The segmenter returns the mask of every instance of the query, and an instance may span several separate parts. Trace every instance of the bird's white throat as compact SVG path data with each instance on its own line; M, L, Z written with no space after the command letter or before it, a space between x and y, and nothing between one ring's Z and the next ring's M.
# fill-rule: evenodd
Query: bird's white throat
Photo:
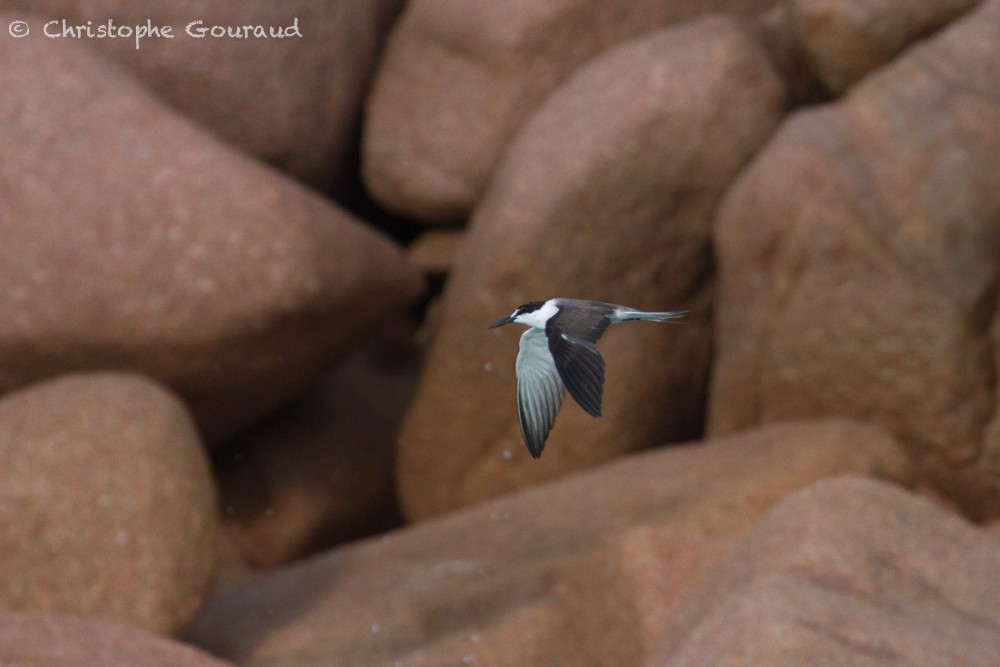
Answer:
M555 299L550 299L545 302L541 308L531 312L518 315L514 321L518 323L540 329L544 329L549 319L553 316L558 313L559 309L555 304Z

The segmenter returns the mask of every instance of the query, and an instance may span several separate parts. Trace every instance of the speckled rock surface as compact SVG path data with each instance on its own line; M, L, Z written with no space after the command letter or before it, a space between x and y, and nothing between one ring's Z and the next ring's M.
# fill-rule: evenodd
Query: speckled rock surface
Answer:
M90 25L94 33L110 19L119 29L150 25L162 29L171 28L172 39L150 37L141 39L137 50L134 36L84 39L41 37L50 46L59 41L76 41L128 68L147 89L222 139L317 186L340 188L357 145L357 129L361 108L386 32L403 4L402 0L286 0L278 4L267 0L176 0L166 3L124 3L117 0L0 0L0 10L27 21L33 35L40 36L47 21L59 21L47 31L60 35L64 20L69 27ZM260 26L279 29L297 24L299 35L281 38L191 37L186 27L194 22L193 33L218 27Z
M0 612L0 664L11 667L231 667L231 663L220 660L192 647L116 623L54 613L22 613Z
M409 3L391 34L366 110L362 166L367 187L385 207L431 223L464 221L487 186L509 141L545 98L576 69L605 50L637 36L711 12L726 12L749 17L773 4L771 0L607 0L597 4L583 0L520 1L498 4L490 0L415 0Z
M996 346L989 330L996 315L996 289L1000 275L1000 173L993 166L1000 149L1000 77L995 48L1000 41L1000 2L987 2L855 86L843 100L794 113L728 192L716 220L715 245L718 269L715 348L709 424L712 433L729 433L764 422L834 416L864 418L889 428L908 444L928 478L975 517L1000 515L1000 439L985 434L996 404Z
M992 574L1000 565L1000 539L929 502L895 486L864 478L846 477L819 482L788 497L738 540L715 570L702 591L677 611L674 627L645 664L693 667L700 665L774 667L809 665L846 665L872 667L893 664L935 667L942 665L992 666L1000 655L1000 583Z
M793 32L814 73L830 92L840 94L866 75L889 61L913 42L926 36L975 6L980 0L899 0L889 3L882 0L788 0L783 3Z
M310 191L228 147L186 121L138 86L131 78L75 43L43 39L4 39L0 43L0 143L0 237L0 294L6 315L0 321L0 392L69 370L133 369L164 381L189 401L207 439L214 442L259 418L308 385L330 361L356 341L370 325L418 294L421 283L395 244Z
M40 610L70 612L118 620L162 634L177 631L189 621L205 597L215 562L215 547L218 534L214 487L203 447L187 410L174 395L147 379L132 374L83 374L62 377L7 394L0 401L0 532L0 608L8 610Z
M780 425L718 440L646 452L364 542L348 546L257 578L212 598L190 631L187 639L246 667L288 667L306 664L354 666L405 664L456 665L466 660L491 665L588 665L637 664L662 637L669 618L687 596L696 593L731 542L785 495L827 476L853 472L906 483L911 475L905 455L883 431L853 422Z

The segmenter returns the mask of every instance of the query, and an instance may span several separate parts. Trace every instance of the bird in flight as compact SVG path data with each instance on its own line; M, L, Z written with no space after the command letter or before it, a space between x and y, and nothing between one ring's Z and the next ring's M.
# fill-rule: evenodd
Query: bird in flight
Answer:
M516 308L511 315L490 325L490 329L512 323L527 325L529 329L521 336L516 364L518 411L522 435L532 457L539 458L564 399L564 386L582 408L593 417L601 416L605 363L595 344L609 325L633 320L666 321L681 317L686 311L647 312L624 306L595 301L564 298L553 298L546 301L529 302Z

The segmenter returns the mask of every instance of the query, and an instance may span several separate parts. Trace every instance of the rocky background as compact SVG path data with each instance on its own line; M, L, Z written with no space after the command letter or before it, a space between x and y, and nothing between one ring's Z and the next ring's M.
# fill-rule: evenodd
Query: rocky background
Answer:
M530 0L318 0L125 3L114 0L0 0L0 476L0 664L35 666L582 665L1000 665L1000 425L997 369L1000 356L1000 0ZM634 324L611 329L600 342L608 367L604 416L596 422L569 400L538 462L522 446L514 398L517 331L485 328L523 302L560 295L689 312L684 325ZM174 27L175 39L45 37L46 21ZM287 26L297 19L301 39L189 38L183 26L196 19L208 26ZM32 34L17 38L12 22L24 21Z

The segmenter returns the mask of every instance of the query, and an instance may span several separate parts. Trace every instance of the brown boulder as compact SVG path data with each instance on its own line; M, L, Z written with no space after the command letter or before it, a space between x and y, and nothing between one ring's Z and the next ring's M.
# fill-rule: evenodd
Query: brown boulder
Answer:
M997 406L1000 401L1000 387L994 386L994 404L993 413L985 428L982 445L977 451L978 455L972 465L948 472L949 488L966 489L971 487L977 489L977 495L981 502L971 506L972 512L977 518L985 518L994 520L1000 529L1000 510L997 496L1000 492L1000 410ZM1000 368L1000 300L994 310L993 321L990 330L990 340L992 345L993 369Z
M988 327L994 311L1000 252L1000 172L992 167L1000 150L1000 72L996 66L996 44L1000 43L1000 2L990 2L856 86L844 101L795 114L728 192L715 224L718 271L715 361L710 409L710 432L720 434L771 421L845 415L875 421L904 438L931 478L978 516L1000 514L1000 480L990 459L1000 458L998 443L982 447L984 427L993 409L995 377Z
M351 345L369 325L416 295L420 281L396 246L328 202L213 139L155 101L132 80L75 43L41 38L20 40L1 38L0 42L0 191L6 192L0 212L0 290L5 315L0 321L0 392L71 370L129 369L148 374L170 385L189 401L208 440L215 441L250 423L306 387L328 362Z
M710 340L707 320L711 271L709 222L724 187L780 119L782 88L761 51L731 19L710 18L620 45L582 69L553 94L513 142L488 194L478 207L448 283L439 326L417 394L401 430L398 477L403 511L413 519L437 513L662 442L694 437L701 429ZM603 417L596 421L567 399L540 462L530 458L522 442L516 411L514 365L518 347L517 326L488 332L485 327L525 302L558 296L594 299L650 310L691 309L685 324L630 324L611 328L598 344L608 363Z
M223 508L223 528L246 561L257 567L270 567L364 533L370 534L399 521L394 499L393 466L396 432L416 382L416 363L410 345L413 327L401 326L392 331L387 330L333 368L318 387L267 422L217 452L220 503Z
M777 667L807 665L875 666L892 664L934 667L941 665L993 666L1000 658L1000 580L994 575L1000 567L1000 539L897 487L870 480L849 477L820 482L785 499L733 545L696 599L680 606L674 617L677 627L644 664L683 667L700 665Z
M157 632L175 632L192 618L207 592L218 537L214 488L206 456L187 410L177 398L143 377L126 374L71 375L9 393L0 402L0 527L0 609L65 611L119 620Z
M888 62L912 42L941 27L975 6L979 0L905 0L888 3L882 0L785 0L786 13L797 42L818 79L833 93L841 93L870 72Z
M32 33L41 36L47 21L60 20L49 31L61 32L63 18L69 27L91 23L94 33L110 19L114 26L131 29L135 26L171 27L173 38L145 38L136 49L135 36L116 38L42 38L50 44L57 41L78 41L129 68L145 86L182 113L205 126L226 141L317 185L326 185L344 176L356 144L361 107L386 33L403 0L286 0L278 4L267 0L177 0L161 3L123 3L116 0L0 0L0 12L36 12L40 18L28 20ZM269 38L191 37L185 27L198 20L194 29L248 25L281 28L297 23L301 37Z
M363 141L363 175L370 192L387 208L431 222L454 222L466 218L489 182L507 144L544 98L579 66L606 49L641 34L709 12L726 11L749 16L773 4L771 0L619 0L594 3L583 0L501 3L490 0L414 0L408 4L391 34L367 105Z
M68 615L48 613L20 613L0 612L0 665L12 667L226 667L232 665L192 647L116 623Z
M347 546L295 566L263 575L244 586L212 598L188 636L193 642L242 665L275 667L308 664L362 665L403 663L462 664L463 658L476 664L589 665L628 664L658 640L671 604L696 590L730 541L788 493L827 476L845 473L874 474L905 482L909 476L906 459L882 431L850 422L782 425L717 441L647 452L372 540Z

